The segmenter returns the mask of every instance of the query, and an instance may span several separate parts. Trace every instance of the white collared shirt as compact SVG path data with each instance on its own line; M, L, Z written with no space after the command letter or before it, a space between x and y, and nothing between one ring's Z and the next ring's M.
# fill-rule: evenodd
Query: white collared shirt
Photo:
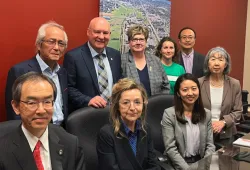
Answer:
M107 96L111 96L112 89L113 85L113 78L111 69L107 55L106 51L105 47L102 53L102 54L106 56L106 57L103 58L103 62L105 66L106 72L107 70L108 80L108 85L109 95ZM88 41L88 46L90 50L94 63L97 76L98 79L98 59L97 61L96 57L99 53L96 52L92 47Z
M41 69L42 73L43 74L47 76L52 79L56 86L57 90L57 94L56 99L54 105L54 110L52 120L53 120L53 124L60 125L64 119L64 115L62 111L63 109L63 102L61 88L58 75L57 72L58 72L60 68L59 64L57 64L54 70L51 70L51 69L42 59L38 53L36 56L36 58Z
M49 145L48 132L48 125L43 135L39 138L38 138L32 134L22 125L21 127L24 134L28 142L32 152L33 152L38 141L39 139L41 143L40 152L41 157L44 170L52 170L50 155Z

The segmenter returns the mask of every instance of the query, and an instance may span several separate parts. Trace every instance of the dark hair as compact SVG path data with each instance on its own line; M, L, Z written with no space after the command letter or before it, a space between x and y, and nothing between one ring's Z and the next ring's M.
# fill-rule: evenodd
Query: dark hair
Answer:
M173 43L174 45L175 50L174 55L172 59L173 61L178 62L177 60L177 56L178 48L176 42L170 37L163 37L158 44L156 49L155 54L157 56L161 59L162 58L161 49L163 45L164 42L168 41Z
M199 91L199 96L197 100L196 100L193 108L191 121L195 124L201 121L204 121L206 117L206 112L204 108L201 96L200 85L198 79L193 75L189 73L187 73L178 77L174 89L174 94L175 110L176 116L178 121L184 124L184 123L188 122L183 118L184 110L184 108L182 100L179 94L180 86L182 82L186 80L190 80L196 83L197 86Z
M20 103L22 87L25 82L30 81L37 82L42 81L46 81L51 85L53 89L54 101L55 101L57 93L57 91L55 83L50 78L45 75L41 74L43 73L32 72L28 72L28 73L22 75L16 79L12 87L12 97L14 101L18 104Z
M179 32L178 37L178 39L181 39L181 35L182 31L189 29L193 31L194 33L194 38L196 38L196 34L195 30L190 27L186 27L182 28Z

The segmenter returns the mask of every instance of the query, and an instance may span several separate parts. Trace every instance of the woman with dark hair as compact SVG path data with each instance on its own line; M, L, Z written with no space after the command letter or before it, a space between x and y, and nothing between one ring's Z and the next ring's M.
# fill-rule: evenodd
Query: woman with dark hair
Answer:
M229 76L228 75L231 69L231 61L229 53L225 49L221 47L216 47L211 49L208 53L205 58L204 67L204 72L205 76L198 79L200 83L202 93L201 94L205 109L206 108L211 110L212 118L212 126L215 137L215 143L219 143L222 145L226 145L231 144L234 140L234 136L237 132L236 127L236 123L240 120L242 113L243 109L242 105L241 86L239 81Z
M147 94L144 88L131 79L125 78L118 81L114 86L112 91L110 111L110 118L113 125L106 125L102 127L98 136L97 145L98 163L99 170L148 170L146 169L155 170L161 170L156 164L156 156L153 150L153 145L149 128L145 123L147 99Z
M215 151L215 148L213 142L213 135L211 121L211 115L210 110L204 109L201 97L201 93L199 84L198 79L191 74L187 73L180 76L177 80L175 86L174 99L175 103L174 107L168 108L164 111L164 114L161 123L162 127L162 131L165 148L164 154L168 157L175 169L189 169L189 163L193 163L199 160L204 157L209 155Z
M168 79L170 83L170 94L174 94L174 89L175 83L178 77L186 72L182 65L176 64L178 63L177 54L178 49L177 46L176 42L171 38L169 37L165 37L163 38L162 38L158 45L156 49L155 55L159 57L163 66L165 72L166 72Z

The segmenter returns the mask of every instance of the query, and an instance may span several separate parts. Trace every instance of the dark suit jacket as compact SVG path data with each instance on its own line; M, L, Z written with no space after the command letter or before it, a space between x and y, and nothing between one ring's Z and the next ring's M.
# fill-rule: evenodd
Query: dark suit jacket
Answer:
M20 119L20 116L17 116L14 111L11 104L12 98L12 87L14 83L14 82L18 77L31 71L36 72L42 73L41 69L37 60L36 57L33 57L32 59L25 61L15 65L9 70L6 84L5 93L5 103L7 114L7 120L11 120ZM63 101L63 107L64 119L65 121L68 115L68 99L67 80L67 73L65 69L61 67L59 71L57 72L60 84Z
M93 59L87 42L84 45L74 49L66 53L65 55L63 64L66 69L68 73L68 78L69 100L72 105L76 109L87 106L91 98L96 96L101 94L100 93L97 76ZM112 48L106 47L106 51L109 62L111 68L113 79L113 83L116 83L121 77L121 59L120 52Z
M78 143L78 138L68 133L61 127L56 125L50 124L48 128L49 143L51 162L53 170L85 170L85 166L84 161L82 150ZM28 142L20 126L18 128L6 135L0 138L0 170L35 170L37 169L33 155ZM62 154L59 154L59 151L62 151Z
M97 141L97 150L99 166L99 170L161 170L156 164L156 156L153 150L153 145L149 129L147 127L147 134L141 130L137 139L137 152L135 157L127 138L123 137L119 134L116 137L114 134L114 128L110 125L105 125L100 131ZM120 131L124 134L126 134L122 124Z
M199 52L194 51L193 66L192 70L192 74L196 76L197 78L201 78L200 77L204 76L204 70L203 72L204 64L205 56L201 54L197 53ZM177 54L179 62L179 64L183 66L185 68L181 52L180 50Z
M242 102L241 89L240 82L232 77L226 76L225 77L223 89L223 94L221 108L220 120L224 119L226 123L226 126L221 133L220 136L221 139L226 138L230 138L237 133L236 129L236 125L235 123L239 121L241 117L243 111ZM202 100L205 108L211 110L211 101L210 88L210 84L209 77L205 76L201 78L199 78L199 80L201 91Z

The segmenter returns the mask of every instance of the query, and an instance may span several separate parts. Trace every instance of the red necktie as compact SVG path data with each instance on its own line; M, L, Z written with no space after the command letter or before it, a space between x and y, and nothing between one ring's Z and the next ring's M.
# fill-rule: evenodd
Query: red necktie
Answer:
M42 160L40 155L40 151L41 143L39 139L38 141L33 152L34 160L35 158L36 165L38 169L39 170L44 170L43 163L42 165Z

